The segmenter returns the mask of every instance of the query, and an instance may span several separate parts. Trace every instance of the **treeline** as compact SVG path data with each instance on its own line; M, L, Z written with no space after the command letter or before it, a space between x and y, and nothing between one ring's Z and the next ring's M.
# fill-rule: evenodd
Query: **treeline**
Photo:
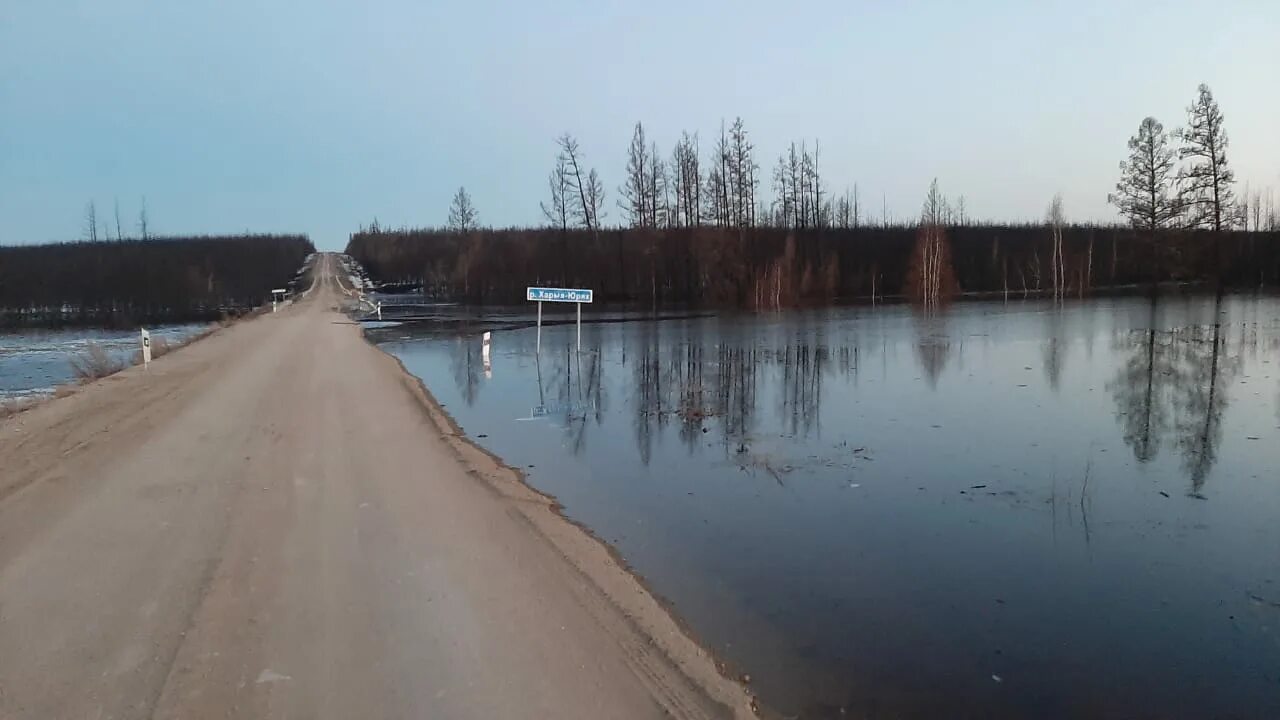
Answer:
M1153 245L1150 234L1133 228L1057 224L1035 225L948 225L930 222L915 225L836 228L714 227L595 229L417 230L368 229L351 235L347 250L377 282L421 285L425 293L436 298L498 304L523 302L526 285L541 284L594 288L600 300L642 306L674 303L762 308L852 300L986 293L1017 297L1055 294L1064 298L1155 281L1189 283L1217 281L1216 265L1226 286L1253 287L1280 283L1280 232L1160 230ZM941 250L931 250L930 238L946 238Z
M625 174L615 201L626 229L607 229L604 185L569 133L557 139L558 154L548 180L549 198L540 205L547 229L483 230L472 198L460 187L452 202L447 230L362 228L350 238L348 250L378 282L420 285L432 296L488 303L519 302L527 283L589 286L607 300L635 304L685 303L769 307L858 298L903 297L930 307L963 293L1046 294L1058 300L1103 289L1173 282L1210 284L1216 289L1276 284L1280 215L1270 195L1248 189L1237 199L1224 118L1209 88L1202 85L1182 127L1169 134L1153 117L1142 121L1109 199L1124 226L1073 225L1059 194L1049 202L1043 223L1016 225L974 223L963 195L953 201L931 184L918 219L894 223L883 203L878 214L868 210L857 188L836 194L823 177L819 142L792 142L764 174L741 117L720 131L705 155L696 133L683 133L667 156L637 122L626 150Z
M179 322L215 319L225 314L236 314L269 300L271 289L288 285L314 246L305 235L245 235L233 236L160 237L102 242L78 242L0 247L0 323L9 326L70 324L125 324Z

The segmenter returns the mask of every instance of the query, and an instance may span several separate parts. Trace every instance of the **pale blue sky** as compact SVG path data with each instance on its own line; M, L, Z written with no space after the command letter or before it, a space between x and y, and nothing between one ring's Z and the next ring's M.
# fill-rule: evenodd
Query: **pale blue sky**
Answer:
M465 184L486 224L536 224L559 132L572 131L606 182L609 220L617 221L616 198L632 124L641 119L666 154L682 129L701 131L705 155L721 121L742 115L767 173L789 140L820 138L822 171L836 191L858 182L866 203L901 217L915 214L931 177L981 217L1013 220L1040 217L1052 194L1061 191L1073 219L1111 219L1106 200L1129 136L1149 113L1171 128L1181 124L1199 82L1211 84L1226 116L1238 178L1280 191L1280 1L1122 2L1117 0L922 2L739 2L556 0L541 3L449 2L251 2L236 0L0 0L0 244L79 238L89 199L109 216L114 197L131 227L142 195L159 232L303 231L324 248L341 248L351 230L377 216L385 226L443 224L453 190Z

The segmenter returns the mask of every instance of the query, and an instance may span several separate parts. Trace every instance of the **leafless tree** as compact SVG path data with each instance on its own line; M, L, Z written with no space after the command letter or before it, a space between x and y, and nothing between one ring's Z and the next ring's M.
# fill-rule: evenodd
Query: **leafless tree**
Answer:
M651 147L648 155L649 166L646 178L647 185L648 213L647 226L654 228L664 226L667 222L667 209L664 202L667 189L667 172L666 165L658 152L655 142Z
M1231 223L1234 200L1233 194L1234 172L1230 169L1226 154L1228 138L1224 128L1224 118L1208 86L1201 84L1196 102L1187 108L1189 125L1177 132L1182 144L1179 150L1179 159L1190 161L1179 174L1184 201L1187 205L1189 226L1219 232Z
M453 232L466 233L475 229L478 215L469 195L464 187L460 187L451 202L448 218L448 226Z
M540 203L541 209L548 222L564 231L568 230L571 213L572 192L570 178L570 172L565 154L562 152L557 155L556 164L548 179L551 196L549 202Z
M1160 230L1171 227L1177 223L1182 213L1182 203L1175 193L1176 176L1173 150L1169 147L1169 138L1160 122L1153 117L1147 117L1140 124L1137 134L1128 141L1129 157L1120 163L1121 176L1114 192L1108 195L1108 202L1115 206L1132 227L1145 234L1151 253L1150 268L1153 281L1159 275L1157 237Z
M618 206L624 212L629 223L634 227L649 227L650 213L650 184L648 175L650 168L649 147L646 140L642 123L636 122L632 139L628 147L628 154L625 183L618 189L620 197L617 202Z
M742 120L739 116L730 129L729 144L726 149L728 160L728 202L733 225L740 227L749 227L755 225L755 196L758 183L757 175L758 167L753 158L754 147L749 140Z
M674 199L675 226L696 226L701 224L701 180L697 134L691 136L685 131L675 147L670 165Z
M832 217L832 222L833 226L841 228L848 228L852 227L852 205L849 192L847 191L843 194L835 199Z
M1114 193L1108 194L1108 202L1115 206L1132 227L1151 233L1173 226L1181 213L1180 203L1175 194L1175 167L1173 150L1169 146L1169 139L1161 123L1151 116L1143 120L1136 135L1129 140L1129 159L1120 163L1121 176Z
M1050 232L1052 246L1051 257L1053 289L1055 302L1061 302L1065 295L1065 265L1063 255L1063 231L1065 224L1065 217L1062 194L1055 194L1046 213L1046 223Z
M149 239L149 222L145 196L141 199L141 205L139 213L138 226L140 237L144 241Z
M915 262L918 280L918 295L926 310L933 310L941 303L944 286L943 274L947 263L945 242L944 217L946 200L939 188L937 179L933 179L922 210Z
M84 235L85 239L91 242L96 242L98 239L98 225L95 202L91 201L87 204L85 211L85 220Z
M589 172L583 192L585 199L585 207L589 214L586 226L598 232L600 221L605 215L603 208L605 197L605 190L596 170L592 168Z
M121 228L119 207L118 198L114 200L114 215L116 231L116 240L122 240L123 238Z
M599 227L596 220L600 215L598 202L603 202L603 188L596 188L593 183L600 181L593 170L586 174L583 168L577 141L570 134L566 133L556 140L561 148L561 155L566 162L567 174L571 193L577 196L573 215L581 226L591 231L593 236L598 234Z

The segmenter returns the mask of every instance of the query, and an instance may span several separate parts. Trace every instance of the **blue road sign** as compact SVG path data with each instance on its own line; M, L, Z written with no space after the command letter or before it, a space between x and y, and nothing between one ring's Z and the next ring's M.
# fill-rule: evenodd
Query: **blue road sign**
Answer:
M589 303L593 303L593 291L588 289L551 288L542 287L527 287L527 300L541 302Z

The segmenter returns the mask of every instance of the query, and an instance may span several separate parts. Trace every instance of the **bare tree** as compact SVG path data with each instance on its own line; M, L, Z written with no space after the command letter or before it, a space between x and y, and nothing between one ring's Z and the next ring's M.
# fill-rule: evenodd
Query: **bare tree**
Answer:
M85 239L91 242L96 242L98 239L98 225L95 202L91 201L87 204L85 211L85 220L84 235Z
M564 231L568 231L570 215L571 191L570 173L567 160L563 152L557 155L556 164L548 179L551 196L549 202L540 203L541 209L548 222Z
M852 206L848 190L843 194L835 199L832 215L832 223L834 227L844 228L848 228L852 226Z
M619 188L620 199L616 202L634 228L649 226L650 186L648 175L650 168L649 148L646 141L642 123L636 122L632 139L628 147L628 154L625 183Z
M448 217L448 226L450 230L461 233L466 233L475 229L478 215L469 195L464 187L460 187L451 202Z
M118 198L114 200L114 215L116 231L116 240L122 240L123 238L121 228L119 207Z
M675 216L673 224L677 226L698 226L701 222L701 180L696 133L692 136L685 132L675 146L670 164L674 201L673 209Z
M143 196L141 202L141 207L139 212L138 227L141 238L144 241L149 239L149 222L145 196Z
M1153 117L1147 117L1141 122L1137 134L1128 141L1129 159L1120 163L1121 176L1114 193L1108 194L1108 202L1114 205L1131 226L1145 234L1151 255L1150 267L1153 284L1159 276L1158 231L1175 225L1182 213L1182 203L1175 194L1175 167L1173 150L1169 146L1169 138L1160 122Z
M666 224L667 218L667 210L664 202L667 188L667 172L666 165L659 153L655 142L651 147L648 155L649 161L649 167L646 179L647 183L648 211L648 226L654 228L660 227Z
M598 198L603 198L603 189L596 193L591 182L595 170L585 177L580 158L580 154L577 141L570 134L566 133L556 140L561 148L561 156L566 160L567 172L571 192L578 197L572 214L581 226L597 234L599 229L596 220L599 214L599 206L591 204Z
M949 260L943 224L947 201L939 188L937 179L934 179L924 202L913 263L916 277L916 294L927 310L935 309L941 302L945 288L944 273L948 271Z
M1229 167L1226 153L1228 138L1224 128L1223 116L1208 86L1201 84L1196 102L1187 108L1189 126L1178 131L1178 136L1183 143L1179 151L1179 159L1191 161L1179 174L1184 201L1187 205L1189 226L1219 232L1230 224L1232 218L1234 173Z
M1046 213L1046 223L1050 231L1052 247L1051 256L1053 289L1055 302L1061 302L1065 295L1065 265L1063 255L1063 229L1065 225L1065 217L1062 194L1055 194Z
M813 155L809 165L809 180L812 188L813 218L815 227L821 229L824 224L824 207L822 199L823 194L819 170L819 143L815 138L815 146Z
M605 215L603 208L605 197L605 190L596 170L592 168L589 172L583 192L585 199L585 206L589 214L586 226L598 232L600 225L600 221Z
M1147 117L1141 122L1137 134L1128 141L1129 159L1120 163L1121 176L1114 193L1108 194L1108 202L1115 206L1132 227L1152 233L1172 226L1181 214L1180 202L1175 195L1175 173L1174 154L1162 124L1152 117Z
M728 158L728 207L733 226L742 227L749 227L755 224L755 196L758 183L757 175L758 167L753 158L754 147L748 139L742 119L738 116L730 129L729 144L725 150Z

